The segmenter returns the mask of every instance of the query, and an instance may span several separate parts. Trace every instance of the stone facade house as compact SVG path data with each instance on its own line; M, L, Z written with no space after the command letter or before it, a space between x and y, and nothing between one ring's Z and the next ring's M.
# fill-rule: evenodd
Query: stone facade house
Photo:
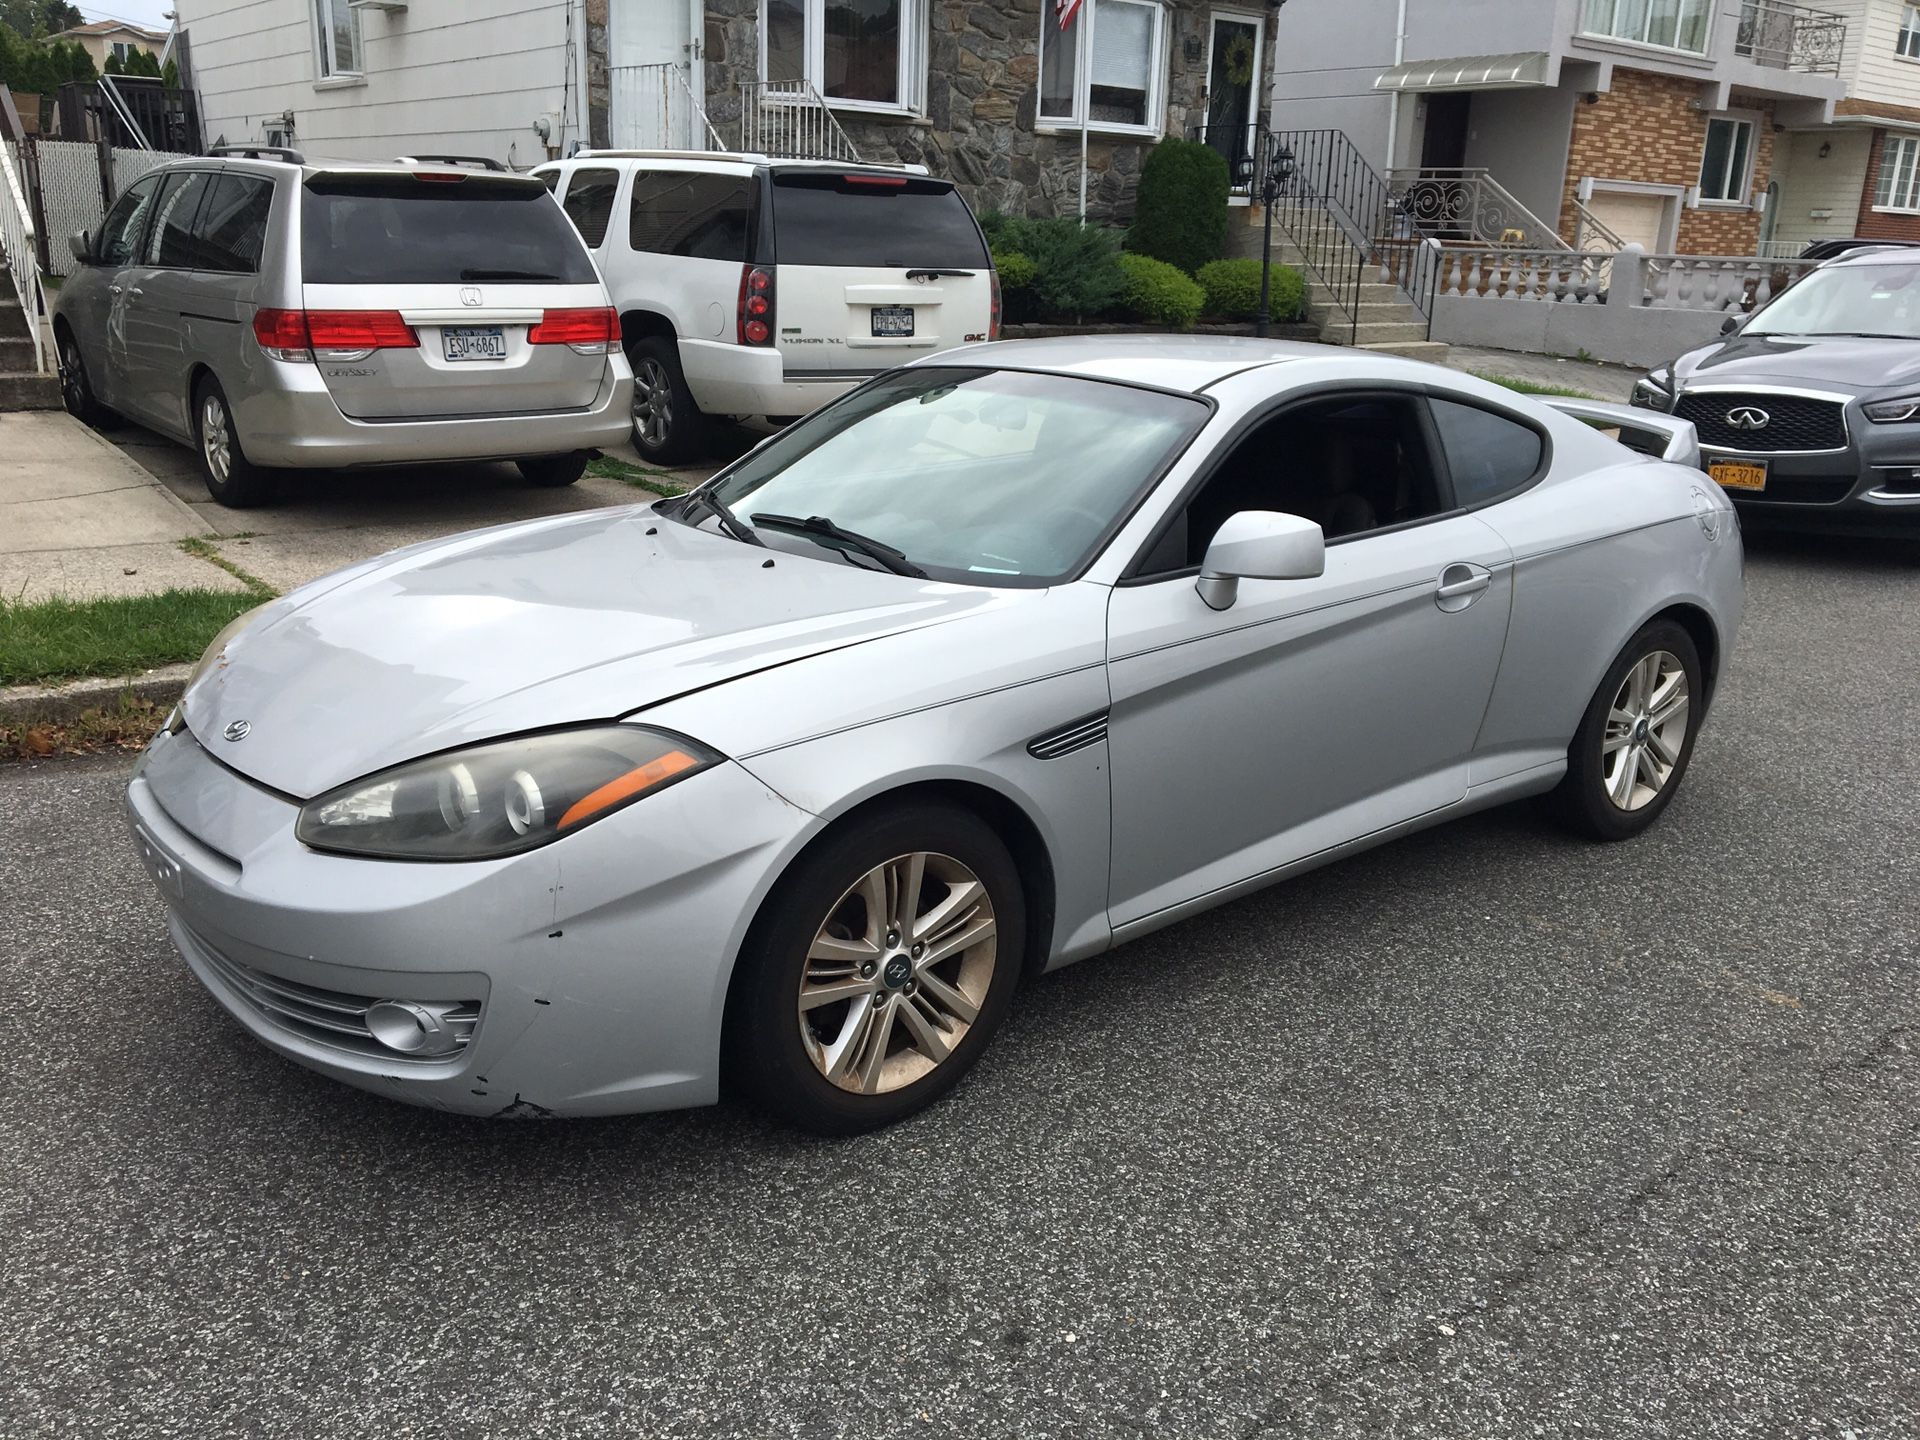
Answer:
M918 163L958 181L975 209L1031 215L1073 215L1080 204L1082 121L1087 125L1087 213L1098 220L1130 217L1144 155L1163 136L1207 138L1232 159L1245 152L1249 129L1264 118L1275 7L1267 0L1224 6L1196 0L1084 0L1065 31L1056 22L1054 0L596 0L588 0L589 121L594 144L624 148L753 147L743 105L825 106L861 159Z

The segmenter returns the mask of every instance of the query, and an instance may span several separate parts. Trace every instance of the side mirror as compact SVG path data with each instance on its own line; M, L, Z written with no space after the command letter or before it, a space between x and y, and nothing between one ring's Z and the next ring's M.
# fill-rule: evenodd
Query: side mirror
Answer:
M1742 317L1737 315L1729 315L1723 322L1720 332L1723 336L1734 334L1740 329L1743 322Z
M73 258L83 264L92 264L92 251L91 238L86 230L70 234L69 248Z
M1301 517L1272 511L1242 511L1228 518L1208 545L1196 589L1205 603L1215 611L1230 608L1236 599L1239 579L1304 579L1322 575L1325 565L1325 542L1321 526Z

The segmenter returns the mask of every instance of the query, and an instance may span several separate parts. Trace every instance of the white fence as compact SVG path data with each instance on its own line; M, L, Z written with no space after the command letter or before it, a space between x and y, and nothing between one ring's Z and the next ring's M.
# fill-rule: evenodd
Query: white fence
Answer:
M99 147L90 142L29 139L33 153L22 177L30 184L37 184L39 212L44 222L49 273L65 277L78 267L68 248L68 237L81 230L97 233L104 216L100 169ZM148 172L182 156L162 151L113 148L111 152L113 192L116 196Z
M37 256L36 235L27 192L20 179L16 145L8 141L0 150L0 260L4 260L33 343L36 370L45 371L47 364L39 319L46 309Z

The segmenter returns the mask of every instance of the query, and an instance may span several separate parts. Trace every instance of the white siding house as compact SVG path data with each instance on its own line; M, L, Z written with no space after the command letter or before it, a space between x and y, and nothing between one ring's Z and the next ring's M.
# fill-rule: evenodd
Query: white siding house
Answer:
M585 142L586 0L247 0L177 0L178 23L188 36L208 143L283 143L319 156L384 160L406 152L488 156L522 170Z

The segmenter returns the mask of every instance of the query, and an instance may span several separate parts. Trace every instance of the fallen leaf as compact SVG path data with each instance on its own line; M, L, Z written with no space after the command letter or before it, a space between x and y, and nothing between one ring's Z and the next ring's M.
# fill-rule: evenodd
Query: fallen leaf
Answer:
M33 754L43 756L53 755L56 747L53 737L49 731L36 726L25 731L22 740L24 747Z

